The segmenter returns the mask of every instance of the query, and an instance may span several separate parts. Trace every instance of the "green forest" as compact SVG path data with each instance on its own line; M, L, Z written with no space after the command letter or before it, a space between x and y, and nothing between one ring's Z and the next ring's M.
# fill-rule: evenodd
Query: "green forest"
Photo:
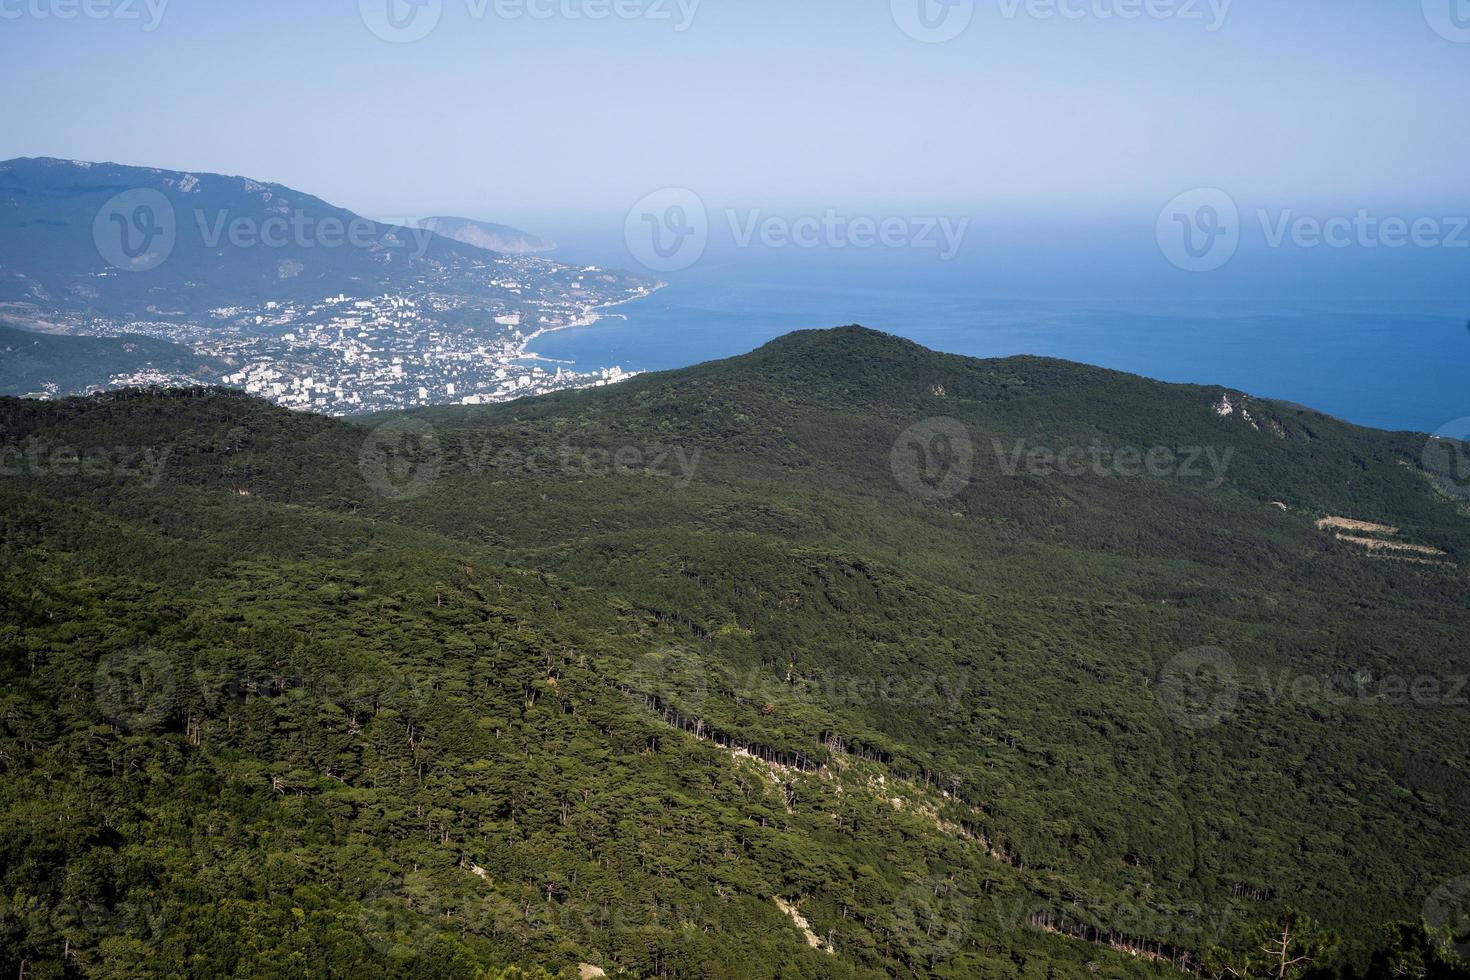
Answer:
M1449 459L1421 435L1364 430L1298 406L1037 358L974 361L855 327L792 334L746 356L599 388L486 407L444 408L348 421L289 412L223 389L127 391L59 401L0 400L0 977L698 977L703 978L1470 977L1470 603L1470 514Z

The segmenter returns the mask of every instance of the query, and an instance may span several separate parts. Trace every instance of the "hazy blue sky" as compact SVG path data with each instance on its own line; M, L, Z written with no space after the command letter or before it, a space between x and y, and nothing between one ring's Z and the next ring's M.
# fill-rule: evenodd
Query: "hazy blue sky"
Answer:
M1470 134L1470 1L1422 0L1236 0L1222 13L1207 0L975 0L972 23L952 42L924 44L899 29L906 1L842 0L702 0L681 32L690 1L617 0L632 17L576 18L614 0L497 0L443 0L436 29L414 44L387 43L367 27L358 0L170 0L151 31L147 0L0 0L0 156L47 155L242 174L285 183L375 216L450 212L505 219L558 208L617 211L665 184L692 187L712 202L765 207L964 206L1073 209L1160 204L1190 187L1219 186L1243 202L1440 208L1464 202ZM1103 16L1144 9L1137 21Z

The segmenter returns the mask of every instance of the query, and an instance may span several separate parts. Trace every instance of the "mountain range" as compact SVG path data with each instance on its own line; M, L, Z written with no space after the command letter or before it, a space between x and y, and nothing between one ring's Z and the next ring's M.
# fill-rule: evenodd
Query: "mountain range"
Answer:
M45 318L57 312L82 311L103 315L201 315L214 308L320 296L345 291L375 290L458 266L467 268L485 259L459 243L374 222L290 188L245 178L43 158L23 158L0 163L0 307L13 317L30 310ZM345 246L349 228L357 229L359 246Z
M100 975L894 977L1276 976L1259 952L1278 937L1314 976L1465 976L1454 952L1470 866L1465 569L1470 539L1461 444L1358 428L1310 410L1216 387L1172 385L1056 360L955 358L859 327L792 334L740 358L500 406L431 408L346 421L283 410L224 389L138 390L46 402L0 398L0 767L0 960L5 969Z
M490 251L511 254L526 254L546 252L555 250L555 243L509 226L459 217L437 216L417 221L417 227L427 229L437 234Z
M475 298L506 297L492 282L522 267L504 257L429 230L381 224L292 188L248 178L45 158L22 158L0 162L0 314L20 322L45 324L74 315L145 318L201 317L214 309L309 300L340 293L358 296L437 285Z

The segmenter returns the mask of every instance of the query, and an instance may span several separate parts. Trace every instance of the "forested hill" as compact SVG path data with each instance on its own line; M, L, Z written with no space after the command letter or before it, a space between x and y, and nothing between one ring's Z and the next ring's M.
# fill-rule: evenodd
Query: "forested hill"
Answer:
M746 356L597 389L484 408L437 409L348 425L213 390L134 392L55 402L0 401L0 975L51 976L608 975L723 977L1011 977L1259 975L1270 924L1293 923L1294 950L1326 975L1461 975L1438 927L1459 925L1470 865L1470 676L1465 446L1357 428L1308 410L1213 387L1176 386L1052 360L955 358L856 327L793 334Z

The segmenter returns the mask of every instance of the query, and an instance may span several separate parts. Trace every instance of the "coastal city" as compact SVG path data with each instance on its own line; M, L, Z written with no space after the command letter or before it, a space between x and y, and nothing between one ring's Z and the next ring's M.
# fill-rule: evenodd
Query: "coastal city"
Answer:
M161 371L151 363L110 377L102 388L213 384L236 387L285 407L333 415L349 415L430 405L490 404L567 389L609 385L637 376L616 365L581 371L573 364L540 356L531 349L536 339L554 331L592 326L616 305L650 295L659 284L634 281L593 267L570 267L535 259L522 259L538 275L500 278L472 296L440 284L364 297L339 294L310 302L269 300L257 306L223 307L210 311L208 322L94 320L75 328L76 335L146 337L188 347L197 358L198 368L185 373Z

